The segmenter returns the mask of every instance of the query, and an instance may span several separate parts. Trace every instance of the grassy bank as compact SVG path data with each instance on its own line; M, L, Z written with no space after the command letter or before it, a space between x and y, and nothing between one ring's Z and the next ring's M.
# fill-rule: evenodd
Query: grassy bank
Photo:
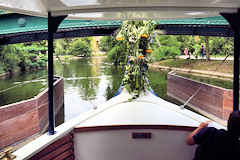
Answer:
M166 59L168 60L164 60L152 63L155 65L165 66L170 67L180 68L187 69L202 70L207 71L211 71L225 73L233 73L233 61L225 61L225 62L218 60L212 60L208 62L205 61L207 60L202 60L190 59L192 60L186 59Z

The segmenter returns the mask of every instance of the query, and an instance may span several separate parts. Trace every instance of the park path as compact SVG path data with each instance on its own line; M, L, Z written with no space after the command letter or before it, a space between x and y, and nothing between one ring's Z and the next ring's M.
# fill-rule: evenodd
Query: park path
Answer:
M210 59L213 60L223 60L226 58L224 57L220 57L210 56ZM178 58L182 59L186 59L189 57L185 55L181 55L179 56L178 57ZM233 60L233 59L232 55L231 57L229 57L225 60ZM196 59L195 56L192 55L190 58L192 59ZM199 57L198 59L206 59L206 55L205 57L201 58L203 57Z

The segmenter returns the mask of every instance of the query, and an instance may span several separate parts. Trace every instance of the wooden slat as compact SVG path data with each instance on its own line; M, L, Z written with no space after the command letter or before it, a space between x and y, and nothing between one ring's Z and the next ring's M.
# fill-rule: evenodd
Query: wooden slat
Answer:
M52 152L58 148L60 146L69 142L72 142L72 135L67 135L53 143L38 153L33 157L32 156L31 160L37 160Z
M39 132L38 119L38 114L37 110L32 110L28 112L19 116L12 118L6 121L0 122L0 149L5 147L16 142L33 135Z
M74 155L70 155L72 156L67 157L65 160L74 160Z
M60 159L58 158L58 160L62 160L66 159L68 157L72 157L70 156L75 154L73 154L73 135L74 134L70 133L69 134L63 137L51 144L47 147L29 159L32 160L51 160L56 158L57 157L64 157L64 159ZM65 155L70 152L71 150L71 153L72 154L69 154L65 157L64 154ZM68 152L66 153L64 152Z
M56 148L56 150L50 153L45 156L40 158L39 160L51 160L58 156L59 155L67 150L72 148L73 144L74 143L68 143L64 145L59 147L60 148Z
M68 150L64 152L59 155L52 160L67 160L65 159L74 154L73 152L74 151L72 150Z

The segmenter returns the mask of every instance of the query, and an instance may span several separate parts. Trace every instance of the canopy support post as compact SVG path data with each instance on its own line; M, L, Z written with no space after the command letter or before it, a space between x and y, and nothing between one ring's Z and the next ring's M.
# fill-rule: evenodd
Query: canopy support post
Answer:
M53 86L54 82L54 74L53 61L54 45L53 47L54 34L57 30L60 24L67 16L52 17L51 12L48 12L48 103L48 108L49 124L48 131L49 135L51 135L55 134L54 128L55 124L54 111L54 100L53 95L54 90Z
M234 32L234 70L233 87L233 111L239 111L239 64L240 46L240 20L239 22L240 16L240 10L239 8L237 13L221 13L222 16L228 21L232 28Z

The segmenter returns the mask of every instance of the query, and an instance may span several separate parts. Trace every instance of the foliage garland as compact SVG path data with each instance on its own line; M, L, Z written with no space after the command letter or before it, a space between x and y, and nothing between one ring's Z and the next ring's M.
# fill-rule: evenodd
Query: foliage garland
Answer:
M125 68L126 69L126 73L124 76L123 80L123 84L128 91L133 94L133 99L139 97L140 93L144 91L145 91L148 86L146 79L148 67L147 63L150 61L148 54L152 52L151 51L149 43L151 39L151 34L154 30L155 29L155 25L154 21L150 20L149 21L143 20L139 21L124 21L121 27L120 31L117 36L116 39L120 41L123 41L127 47L128 55L128 62Z

